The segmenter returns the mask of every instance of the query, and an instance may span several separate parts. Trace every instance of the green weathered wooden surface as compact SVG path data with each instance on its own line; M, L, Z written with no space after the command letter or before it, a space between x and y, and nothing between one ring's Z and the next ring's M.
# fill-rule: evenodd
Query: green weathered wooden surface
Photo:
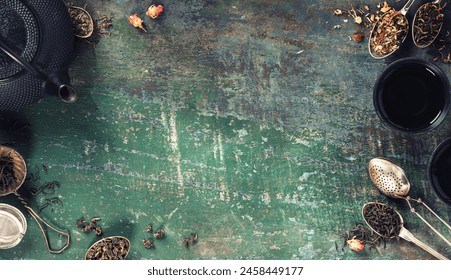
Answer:
M433 60L426 50L416 50L408 42L402 52L387 60L377 61L368 56L366 42L356 44L347 37L362 28L331 14L334 9L364 6L360 1L235 1L207 1L203 0L161 1L167 10L154 22L143 14L152 1L73 1L79 5L86 4L94 18L113 17L111 36L97 38L95 46L85 41L78 41L76 55L70 69L73 84L80 94L76 104L63 104L55 98L47 98L17 114L3 118L2 141L11 143L26 159L30 174L40 167L40 181L27 181L20 191L36 211L49 197L28 195L29 190L56 179L62 183L55 193L64 204L49 206L40 213L45 220L71 232L71 245L64 253L56 255L48 253L36 224L27 213L29 228L23 241L16 248L0 251L0 259L82 259L89 246L99 238L94 233L84 234L75 225L77 218L100 217L104 236L123 235L131 239L132 247L129 259L431 259L430 255L404 240L390 242L378 252L374 250L356 254L343 247L340 234L363 222L360 212L364 203L370 201L387 202L401 211L409 231L450 258L451 250L409 211L403 202L386 198L372 185L366 170L368 161L377 155L391 158L404 168L413 184L411 196L424 198L445 220L450 221L451 209L440 202L429 186L426 171L428 159L435 146L449 135L451 130L449 117L434 131L419 135L410 136L391 131L381 124L372 106L372 87L378 75L389 62L405 56L417 56ZM155 241L155 249L149 250L142 247L141 240L152 236L144 231L148 224L166 229L167 238ZM147 33L129 26L126 17L135 12L145 18ZM187 250L181 241L193 232L199 235L198 243ZM17 206L26 213L16 197L10 195L0 200ZM53 244L61 246L63 239L51 235ZM439 64L450 78L450 66ZM449 236L444 227L432 222ZM401 3L388 2L400 9ZM49 169L46 174L42 169L43 163ZM372 8L379 2L368 1ZM423 209L419 212L431 218ZM333 29L339 23L342 29Z

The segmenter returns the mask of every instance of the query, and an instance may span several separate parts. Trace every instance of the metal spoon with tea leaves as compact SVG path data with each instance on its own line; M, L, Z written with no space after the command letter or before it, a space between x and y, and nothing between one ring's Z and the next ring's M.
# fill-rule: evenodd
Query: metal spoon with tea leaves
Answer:
M385 239L390 239L395 237L399 237L407 241L412 242L438 259L443 260L448 260L447 258L418 239L409 231L403 226L403 217L393 208L383 203L369 202L362 207L362 216L369 227L378 235Z
M130 241L126 237L120 236L109 236L111 237L106 237L99 240L93 244L91 246L87 251L85 255L85 260L124 260L128 254L130 249Z
M375 24L370 34L370 38L368 44L369 52L372 57L376 59L382 59L387 57L397 51L408 35L409 25L408 21L405 15L414 2L416 0L409 0L400 11L394 11L392 10L382 15Z
M424 206L437 218L451 230L451 227L420 199L415 199L408 196L408 193L410 189L410 183L405 173L401 168L391 161L383 158L374 158L369 161L368 170L370 177L374 185L385 195L394 198L398 198L406 200L411 211L414 213L427 225L441 238L451 247L451 242L448 240L441 234L417 212L412 206L410 202L414 201Z
M73 26L74 35L77 37L85 39L89 37L93 34L94 28L94 22L91 16L88 11L83 8L77 6L71 5L67 5L67 8L70 16L72 20Z
M444 14L443 9L446 5L441 6L440 4L441 0L436 0L436 1L424 4L418 9L415 15L413 22L412 35L414 44L420 48L426 48L436 39L440 32L443 25L444 19Z

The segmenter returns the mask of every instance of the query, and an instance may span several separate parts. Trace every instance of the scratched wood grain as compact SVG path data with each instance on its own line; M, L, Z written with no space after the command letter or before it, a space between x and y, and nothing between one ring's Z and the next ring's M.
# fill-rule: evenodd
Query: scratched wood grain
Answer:
M73 85L79 90L79 100L74 104L63 104L51 97L31 106L17 117L21 122L9 121L1 137L15 143L15 148L25 156L30 174L40 169L40 180L26 182L21 191L35 210L51 197L28 195L29 190L49 181L56 180L62 182L55 192L64 205L51 205L41 211L43 218L72 233L71 247L61 255L48 254L35 222L28 216L29 228L24 240L14 249L0 251L0 259L82 259L89 246L99 238L93 233L83 233L76 225L76 219L99 217L104 236L123 235L131 239L130 259L431 259L430 255L404 241L392 241L383 249L356 254L343 247L342 233L363 221L359 211L366 201L388 202L402 212L408 229L449 257L451 252L414 217L409 214L403 202L386 198L371 185L366 169L368 160L379 155L393 159L405 169L413 183L412 194L428 201L436 211L449 220L451 209L441 203L429 187L426 172L428 159L435 146L451 133L449 117L437 130L422 135L408 136L391 131L380 124L372 105L372 87L377 76L387 64L401 56L413 55L432 60L431 55L408 46L401 54L385 61L376 61L368 55L365 43L355 43L348 37L362 28L333 15L333 9L364 5L359 1L207 1L203 0L161 1L167 9L157 21L145 18L144 13L151 1L73 1L80 5L84 3L95 18L109 16L114 18L110 36L96 37L92 42L78 41L76 55L70 69ZM155 249L145 249L140 241L153 236L145 231L147 224L164 228L167 238L155 241ZM135 11L145 19L147 34L129 25L126 18ZM199 235L198 243L187 249L181 242L193 232ZM21 207L16 198L7 196L0 199ZM53 244L58 247L64 240L51 234ZM450 77L449 65L439 65ZM17 131L20 122L31 124ZM366 1L374 8L378 1Z

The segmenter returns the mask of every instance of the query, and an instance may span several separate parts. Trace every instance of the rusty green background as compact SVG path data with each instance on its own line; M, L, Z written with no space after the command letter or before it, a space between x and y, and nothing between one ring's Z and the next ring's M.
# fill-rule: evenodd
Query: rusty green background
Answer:
M29 195L29 190L49 181L56 180L62 182L55 194L63 202L62 206L53 204L40 212L45 221L71 232L71 246L62 254L49 254L36 224L27 213L28 230L23 241L13 249L0 251L0 259L82 259L90 245L102 237L124 235L130 239L132 246L128 259L299 259L309 260L398 259L432 259L430 255L408 242L392 240L386 247L357 254L343 247L342 233L363 221L360 212L364 203L370 201L386 202L398 209L404 217L407 228L419 238L449 257L451 252L430 230L409 212L404 202L386 198L372 185L366 170L368 161L375 156L383 156L394 160L405 169L413 185L410 195L423 198L449 222L451 209L440 201L429 186L426 170L429 157L435 147L451 133L449 117L434 131L419 135L402 135L381 125L372 105L372 87L378 75L388 63L402 57L415 56L431 61L433 57L428 50L416 49L407 41L401 52L386 60L374 60L367 52L367 38L360 44L349 39L354 32L367 29L333 15L333 10L370 5L374 10L378 1L211 1L203 0L161 1L87 0L73 3L86 6L94 18L108 16L114 18L110 36L96 37L90 42L78 40L75 56L70 68L72 83L80 93L76 104L64 104L55 98L49 97L17 114L2 117L2 142L10 142L24 156L31 174L40 168L40 180L26 182L20 191L36 211L50 197ZM99 217L104 234L99 238L93 233L83 233L76 225L76 219ZM155 249L145 249L140 241L152 236L144 230L148 224L166 229L166 239L155 241ZM146 8L152 3L164 4L165 12L156 21L144 16ZM147 33L128 25L127 16L137 12L145 21ZM198 243L187 249L181 241L192 233L199 235ZM16 205L26 214L15 196L1 197L0 201ZM52 234L50 239L55 247L61 246L63 239ZM449 64L438 64L447 75L451 76ZM419 1L407 15L411 19ZM424 209L418 208L419 213L431 218ZM388 2L400 9L403 3ZM443 233L447 231L440 224L434 223Z

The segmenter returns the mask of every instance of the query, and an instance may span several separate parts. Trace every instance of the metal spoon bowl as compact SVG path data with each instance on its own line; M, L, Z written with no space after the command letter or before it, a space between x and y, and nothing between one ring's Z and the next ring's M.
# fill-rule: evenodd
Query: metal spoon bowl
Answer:
M72 20L74 27L74 35L77 37L84 39L88 38L93 34L94 30L94 22L89 12L83 8L76 6L71 5L67 5L68 10Z
M410 7L411 7L415 0L409 0L400 11L390 11L382 15L379 19L374 25L372 30L370 34L370 38L368 42L368 49L371 56L376 59L382 59L387 57L397 51L405 40L408 34L409 24L407 19L405 15L406 15ZM398 20L402 21L405 26L402 30L398 30L393 38L397 41L393 48L390 48L387 52L377 53L377 46L372 47L377 39L378 31L382 25L383 28L383 22L386 17L393 17L396 16ZM389 42L392 38L388 38ZM400 35L400 37L397 36Z
M444 13L441 13L441 9L444 7L440 7L441 0L437 0L433 2L426 3L419 7L414 17L413 23L412 34L413 41L416 46L420 48L425 48L432 44L435 40L439 34L443 25ZM434 23L439 27L434 29L431 28L431 21L429 24L423 23L425 21L420 16L424 10L437 10L438 15ZM430 35L425 42L423 39L426 35ZM423 28L427 30L425 32Z
M130 248L130 242L128 238L121 236L111 236L103 238L92 244L85 254L85 260L124 260L127 256L129 252Z
M374 158L369 161L368 167L368 171L371 179L375 186L384 194L390 197L394 198L398 198L407 196L410 190L410 183L403 169L402 169L393 162L383 158Z
M395 232L388 238L392 238L397 236L409 242L411 242L429 253L438 259L443 260L448 260L447 258L430 247L423 242L419 240L409 231L403 226L403 219L401 215L395 210L389 206L385 204L376 202L367 202L362 208L362 215L366 223L370 228L374 232L384 238L388 237L380 233L375 226L375 221L370 221L365 213L368 207L372 207L377 206L381 209L392 209L398 216L400 224L398 226L397 233Z

